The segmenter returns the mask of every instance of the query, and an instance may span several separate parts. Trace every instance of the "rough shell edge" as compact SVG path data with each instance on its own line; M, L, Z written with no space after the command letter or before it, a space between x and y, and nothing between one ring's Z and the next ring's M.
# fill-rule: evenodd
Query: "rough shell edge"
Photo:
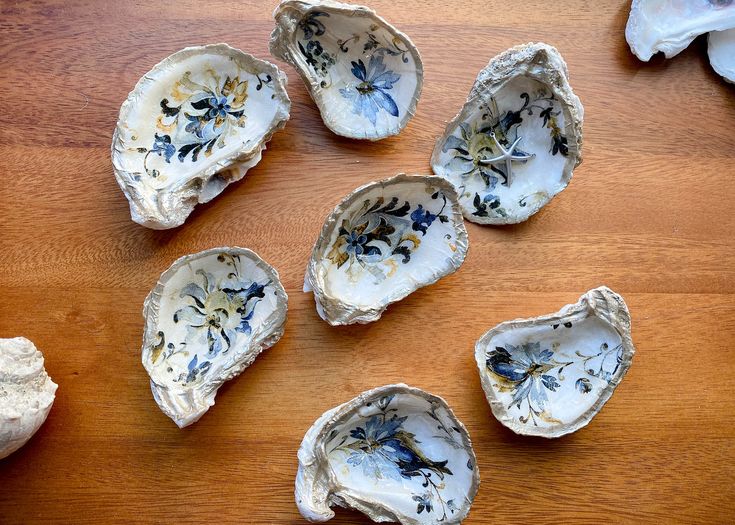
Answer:
M568 80L568 68L561 54L552 46L542 43L529 43L513 47L492 58L484 69L480 71L465 103L455 117L449 122L436 142L431 159L432 171L438 176L443 176L444 168L439 162L442 146L453 128L457 126L465 111L477 103L482 96L483 90L504 83L519 74L518 65L525 63L540 66L550 76L541 79L537 74L529 74L527 69L523 73L542 82L550 87L569 112L569 117L565 124L566 137L574 137L574 141L569 143L570 157L574 159L574 165L570 166L568 160L564 165L563 184L555 194L549 195L547 200L529 207L529 213L524 217L516 219L485 217L479 217L465 212L464 207L460 205L465 219L478 224L491 225L516 224L527 220L550 202L557 195L567 187L572 178L574 169L582 163L582 155L583 133L582 126L584 110L580 100L573 92Z
M631 337L631 321L629 311L622 297L604 285L584 293L576 304L568 304L555 313L532 318L521 318L501 323L484 334L475 344L475 356L483 390L493 414L499 422L517 434L550 438L556 438L574 432L587 425L599 412L612 395L631 365L635 350ZM603 391L593 406L580 416L575 422L557 427L541 428L528 427L507 416L507 411L503 403L497 398L485 365L485 351L490 339L501 333L530 326L545 325L572 315L585 312L604 320L620 335L623 346L623 356L620 369L617 374Z
M271 34L269 46L270 53L275 57L286 62L294 68L306 86L311 97L319 109L324 124L335 134L353 139L377 141L399 134L413 117L422 92L424 72L422 59L418 50L410 38L371 9L364 6L347 4L330 0L316 0L312 1L294 0L283 0L276 8L273 14L276 24ZM291 37L295 33L298 22L301 16L314 7L323 7L350 16L371 17L384 26L396 37L402 40L410 51L416 65L417 85L414 94L403 118L395 131L387 134L371 136L347 133L337 129L323 117L323 110L324 104L319 92L321 88L318 82L309 75L292 53ZM288 15L292 11L300 13L298 19Z
M172 263L161 275L155 286L145 299L142 313L145 320L144 334L141 351L142 363L151 379L150 386L154 397L161 410L181 428L194 423L200 419L215 402L216 393L221 385L237 376L253 363L260 353L276 344L284 334L288 305L288 297L282 285L277 270L266 262L252 250L238 247L216 247L196 253L182 256ZM210 377L208 381L194 388L178 389L173 386L158 384L153 380L152 369L147 360L149 344L156 337L155 328L158 323L158 310L160 298L165 285L180 267L191 261L206 257L212 254L226 252L246 256L270 276L281 305L264 324L274 327L259 340L252 339L249 345L239 353L232 356L230 366L222 370L218 376ZM185 397L180 403L189 406L189 412L179 412L171 407L178 406L173 397L178 394Z
M177 227L183 224L197 204L210 201L229 185L242 179L248 170L259 162L261 153L276 132L283 128L290 117L291 102L286 90L287 76L275 65L223 43L187 47L170 55L158 63L140 78L121 106L118 118L112 139L111 154L114 175L118 184L129 202L131 217L133 221L143 226L154 229L168 229ZM133 174L122 169L119 157L124 155L119 131L136 102L141 91L151 82L150 76L170 64L197 54L209 52L220 53L237 57L245 63L254 64L271 75L276 85L275 92L280 109L274 117L274 126L264 136L261 141L247 148L243 147L205 170L195 178L187 181L183 186L165 194L171 195L181 192L178 198L181 208L177 214L168 216L163 214L157 201L158 214L154 215L144 212L139 203L143 200L130 181L133 180ZM243 163L242 169L230 169L229 178L219 192L204 200L199 199L199 192L194 189L193 181L201 181L200 187L204 187L211 178L233 167L234 163Z
M461 431L463 442L473 461L473 478L466 503L461 514L446 523L448 524L459 523L466 518L479 488L480 476L476 457L469 434L464 425L457 417L444 399L418 388L399 383L376 388L366 391L349 401L327 411L319 417L306 433L298 451L299 464L295 486L295 498L299 511L310 522L323 522L333 518L335 514L330 504L357 509L375 521L399 521L404 524L412 524L416 521L408 517L395 514L377 499L369 500L362 500L352 497L348 491L341 493L344 488L340 486L329 465L324 445L324 439L333 426L353 414L369 400L390 393L398 393L414 395L440 404ZM320 500L316 502L314 496Z
M457 271L463 263L469 248L469 240L454 186L445 179L438 176L409 175L402 173L393 177L369 183L359 187L343 198L328 216L313 249L307 266L304 291L313 291L318 311L321 317L333 326L372 322L379 319L388 306L403 299L417 290L435 283L440 279ZM405 182L415 182L422 178L427 185L438 186L447 196L452 208L452 219L457 237L457 249L453 258L453 267L445 273L436 275L426 282L388 300L380 307L362 309L326 294L323 290L323 280L318 271L317 262L328 247L332 232L338 226L338 219L352 204L360 196L378 186L384 187Z

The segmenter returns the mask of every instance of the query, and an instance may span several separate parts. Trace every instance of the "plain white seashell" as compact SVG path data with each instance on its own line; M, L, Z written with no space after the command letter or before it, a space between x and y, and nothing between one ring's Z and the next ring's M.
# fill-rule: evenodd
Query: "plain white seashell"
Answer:
M462 110L448 125L436 144L431 161L434 173L448 180L456 187L464 218L482 224L509 224L522 222L538 211L567 186L575 169L581 162L583 106L569 85L566 63L556 49L542 42L514 47L493 58L479 74Z
M671 58L686 48L697 36L712 31L719 31L735 28L735 2L731 0L633 0L625 32L626 39L633 53L641 60L647 61L657 52L662 51L667 58Z
M344 198L328 217L316 242L305 275L304 292L313 291L319 315L333 326L376 321L391 303L401 300L414 291L456 271L464 260L468 247L468 240L454 188L442 178L431 176L412 176L400 174L394 177L362 186Z
M483 389L495 417L504 425L519 434L555 438L575 431L589 423L611 396L629 368L635 351L630 334L630 316L623 298L606 287L599 287L584 294L576 304L566 306L556 313L528 319L519 319L502 323L486 333L476 344L475 355Z
M717 31L709 33L708 38L708 53L710 62L714 70L726 80L735 84L735 29L731 29L724 31Z
M143 311L145 329L142 350L142 362L151 379L151 391L161 410L182 428L195 422L214 404L217 391L224 382L234 378L250 365L262 351L274 345L283 335L287 309L287 296L276 271L251 250L234 247L219 247L179 258L161 276L158 283L145 300Z
M43 355L30 340L22 337L0 339L0 459L4 458L24 445L35 433L45 421L52 407L58 385L53 382L45 371Z
M306 433L298 452L299 465L295 485L295 498L300 513L310 522L325 522L334 517L333 505L359 510L377 522L396 521L405 525L456 524L466 518L481 481L468 432L442 398L402 384L396 384L373 389L323 414Z
M345 4L329 0L284 0L274 11L276 26L271 36L270 49L273 55L291 64L301 76L320 111L324 124L336 134L351 138L377 140L400 133L414 113L423 85L423 65L418 51L409 38L367 7Z
M230 184L243 178L249 169L258 163L267 142L289 120L290 102L286 90L286 77L276 66L224 44L185 48L166 58L140 79L121 107L112 145L112 160L116 179L129 202L132 220L148 228L165 229L182 225L197 203L205 203L217 196Z

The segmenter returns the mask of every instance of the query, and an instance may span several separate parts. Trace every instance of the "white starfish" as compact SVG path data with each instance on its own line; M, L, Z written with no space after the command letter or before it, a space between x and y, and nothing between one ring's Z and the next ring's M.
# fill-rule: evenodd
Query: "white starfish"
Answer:
M523 153L519 154L515 153L516 146L521 142L522 138L518 137L507 150L498 140L495 135L495 133L491 133L490 135L501 153L497 156L492 158L479 160L478 163L484 165L492 165L501 163L501 162L505 164L506 180L506 185L510 188L512 181L512 162L515 161L524 163L535 156L535 154L527 154Z

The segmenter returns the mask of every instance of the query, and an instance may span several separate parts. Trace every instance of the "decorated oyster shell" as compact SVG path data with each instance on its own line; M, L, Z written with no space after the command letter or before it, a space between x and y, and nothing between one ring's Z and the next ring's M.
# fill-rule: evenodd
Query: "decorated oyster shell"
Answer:
M324 522L335 516L331 507L335 505L359 510L376 522L395 521L408 525L437 524L458 524L466 517L479 486L479 473L474 452L467 431L443 399L402 384L396 384L373 389L323 414L306 433L298 453L299 464L296 482L295 497L300 513L310 522Z
M729 82L735 83L735 29L724 31L717 31L709 33L708 40L708 51L710 63L715 71Z
M630 333L630 316L623 298L606 287L599 287L584 294L576 304L566 306L557 313L538 317L504 322L487 332L476 344L475 355L483 388L494 415L502 424L519 434L554 438L573 432L586 425L600 411L628 370L635 352Z
M45 371L43 354L28 339L21 337L0 340L0 459L9 455L24 445L35 433L45 421L53 404L57 387Z
M152 393L161 410L182 428L195 422L214 404L217 391L224 382L235 377L251 364L262 351L274 345L283 334L287 308L287 296L279 280L278 272L248 249L221 247L178 258L164 274L144 302L145 329L142 350L142 363L150 376Z
M735 28L735 2L731 0L633 0L626 28L626 39L633 53L641 60L647 61L657 52L662 51L667 58L671 58L686 48L698 35L713 31L719 31Z
M266 143L276 131L282 128L289 117L290 102L285 89L286 77L276 66L223 44L185 48L166 58L141 78L122 106L112 144L112 161L117 181L129 201L132 220L140 224L158 230L182 225L197 203L208 202L219 194L231 183L241 179L249 169L259 162Z
M351 138L377 140L399 133L413 115L421 92L423 81L423 67L419 53L409 38L367 7L345 4L329 0L315 0L309 1L285 0L274 11L276 26L271 36L270 48L273 55L291 64L301 76L320 111L324 122L334 133Z
M412 176L401 174L392 178L362 186L344 198L329 216L315 245L305 275L304 292L313 291L319 315L332 325L372 322L378 320L389 304L400 300L414 291L456 271L464 260L468 247L468 239L453 187L442 178L430 176Z
M482 224L506 224L522 222L535 213L566 187L581 159L583 107L569 85L566 64L556 49L544 43L516 46L492 59L479 75L462 110L448 125L436 145L431 161L434 173L447 179L456 186L464 218Z

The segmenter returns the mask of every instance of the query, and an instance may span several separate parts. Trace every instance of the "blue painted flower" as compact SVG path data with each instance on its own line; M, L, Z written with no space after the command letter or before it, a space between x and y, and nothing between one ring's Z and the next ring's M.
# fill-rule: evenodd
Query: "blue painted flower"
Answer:
M391 476L397 473L404 478L409 479L415 476L424 475L419 471L426 469L436 473L438 477L443 479L444 475L453 473L446 467L447 461L433 461L427 458L421 450L413 434L402 429L402 425L408 417L396 417L388 418L382 415L376 415L367 420L364 428L358 426L350 432L350 437L357 440L347 446L353 451L348 459L348 463L354 465L363 464L364 472L367 466L369 471L377 471L381 474L386 474L385 467L389 467L387 474Z
M365 235L353 230L346 237L346 248L347 252L353 252L358 256L363 254L365 250L365 245L368 241L368 237Z
M154 134L154 142L152 147L149 151L156 153L160 156L163 155L167 163L170 163L170 158L174 155L176 150L175 146L171 142L171 137L168 135L162 135Z
M421 514L425 509L427 513L431 513L433 508L432 495L429 491L421 495L414 495L412 499L418 503L417 508L417 514Z
M340 89L341 96L353 102L353 112L358 115L362 115L369 119L372 124L376 124L378 114L381 109L397 118L399 114L399 109L395 101L388 92L400 78L400 75L388 70L384 64L382 54L373 54L366 68L362 59L351 62L352 67L351 72L360 81L356 86Z
M412 227L413 231L420 231L425 235L429 226L437 219L437 215L431 213L423 208L422 204L419 204L416 210L413 211L410 216L413 222Z
M545 390L556 391L561 385L554 376L549 374L551 370L561 365L553 361L553 352L547 349L542 349L540 343L535 343L526 343L516 346L508 344L507 349L499 346L489 353L486 360L486 366L495 374L511 386L513 393L511 405L515 404L519 408L523 401L529 399L529 403L532 401L542 410L547 399Z
M207 346L208 350L208 357L212 358L222 352L227 352L235 342L239 333L249 334L251 330L250 321L254 314L259 299L264 297L264 286L255 282L246 287L240 286L236 287L228 286L219 287L211 274L198 269L197 274L203 277L203 286L193 282L188 284L182 289L180 297L189 300L190 304L175 312L173 317L174 323L184 323L187 329L186 342Z
M203 361L202 363L198 363L198 356L194 355L187 367L188 372L186 374L182 373L178 380L187 383L192 383L198 378L204 376L211 367L211 361Z

